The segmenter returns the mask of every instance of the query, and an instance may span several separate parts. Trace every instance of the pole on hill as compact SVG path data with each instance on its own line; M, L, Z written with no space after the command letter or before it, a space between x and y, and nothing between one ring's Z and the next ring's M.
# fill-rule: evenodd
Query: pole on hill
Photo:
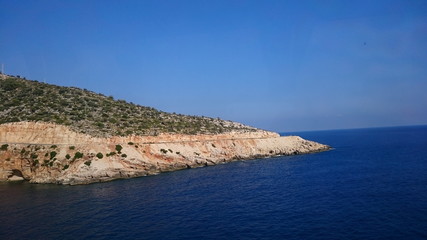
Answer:
M4 68L4 64L2 62L1 70L2 78L4 81L5 77Z

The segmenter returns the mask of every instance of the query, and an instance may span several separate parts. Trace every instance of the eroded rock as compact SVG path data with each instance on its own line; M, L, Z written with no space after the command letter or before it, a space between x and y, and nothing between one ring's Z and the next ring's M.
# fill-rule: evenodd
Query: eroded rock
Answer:
M5 124L0 125L0 144L8 144L7 150L0 151L0 180L8 180L14 175L14 179L21 177L34 183L83 184L108 181L120 178L127 178L157 174L163 172L218 164L243 159L250 159L268 156L302 154L327 150L329 146L306 140L296 136L281 137L276 133L264 131L241 133L233 133L213 135L188 135L168 134L156 136L140 136L97 138L74 132L66 127L53 124L25 122ZM14 170L19 171L22 176L15 174L11 174Z

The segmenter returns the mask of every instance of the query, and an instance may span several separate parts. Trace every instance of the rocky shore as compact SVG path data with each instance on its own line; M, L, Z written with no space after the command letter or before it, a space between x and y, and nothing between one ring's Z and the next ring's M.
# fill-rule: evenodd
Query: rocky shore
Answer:
M80 184L109 181L121 178L127 178L158 174L162 172L220 164L237 160L310 153L328 150L329 146L303 139L297 136L291 136L281 137L276 133L266 131L242 132L233 132L224 134L206 135L161 134L157 136L137 136L98 138L75 132L65 126L47 123L24 122L0 124L0 181L27 180L33 183Z

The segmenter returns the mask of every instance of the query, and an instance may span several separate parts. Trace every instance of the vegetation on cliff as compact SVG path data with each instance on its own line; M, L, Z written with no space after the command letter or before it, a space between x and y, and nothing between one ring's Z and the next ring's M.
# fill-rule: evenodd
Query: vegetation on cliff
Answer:
M162 112L153 108L130 103L86 90L73 87L64 87L28 80L22 78L7 76L7 79L0 79L0 124L12 122L29 121L35 121L50 122L68 126L75 131L101 137L135 135L155 135L161 133L204 134L213 134L234 131L255 131L256 129L239 123L213 118Z

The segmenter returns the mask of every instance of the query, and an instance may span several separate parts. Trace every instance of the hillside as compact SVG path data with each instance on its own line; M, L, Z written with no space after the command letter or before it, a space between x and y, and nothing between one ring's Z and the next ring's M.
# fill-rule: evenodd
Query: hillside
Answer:
M89 91L72 87L62 87L10 76L4 79L0 75L0 181L10 181L27 180L34 183L82 184L157 174L164 172L226 163L237 160L310 153L329 150L329 146L306 140L296 136L281 137L277 133L265 131L229 121L205 117L200 117L166 113L152 108L129 103Z
M97 137L102 137L136 135L157 135L161 133L192 134L214 134L232 132L250 132L258 130L239 123L212 118L168 113L160 111L150 107L146 107L109 97L86 90L73 87L64 87L28 80L18 77L6 76L6 79L0 79L0 124L14 122L29 121L54 123L67 126L75 131Z

